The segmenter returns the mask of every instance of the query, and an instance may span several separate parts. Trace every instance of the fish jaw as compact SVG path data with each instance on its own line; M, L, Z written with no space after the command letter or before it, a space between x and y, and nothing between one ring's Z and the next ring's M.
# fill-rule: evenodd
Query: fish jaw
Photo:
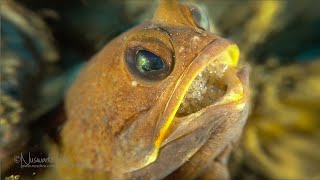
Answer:
M166 132L164 140L161 142L160 147L156 150L157 154L153 162L131 173L131 177L144 177L150 172L152 172L152 177L158 179L164 178L192 159L204 146L207 142L209 138L216 139L216 142L211 145L211 160L219 156L226 147L237 142L241 134L248 115L249 105L249 87L248 80L249 74L247 65L241 68L236 68L236 63L230 63L230 69L224 73L225 77L221 79L224 80L228 87L224 96L220 98L214 103L194 113L181 117L177 117L175 113L168 129ZM160 127L158 122L157 130L161 133ZM180 86L177 83L177 89L171 94L174 94ZM207 64L213 62L215 58L212 58ZM169 108L170 100L166 106L166 110ZM187 72L183 78L188 78ZM154 147L157 147L157 140ZM221 51L222 54L227 51ZM204 62L203 58L200 62ZM181 104L181 101L175 101L178 102ZM231 46L229 44L225 46ZM206 65L204 64L203 69ZM195 67L190 67L190 69Z

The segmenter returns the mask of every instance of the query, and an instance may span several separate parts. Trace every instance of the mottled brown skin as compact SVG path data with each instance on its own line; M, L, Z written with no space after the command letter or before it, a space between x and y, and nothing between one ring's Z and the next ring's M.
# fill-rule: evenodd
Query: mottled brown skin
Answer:
M57 172L60 177L75 179L103 179L108 178L115 179L132 178L155 179L180 177L190 179L202 177L207 178L227 178L226 161L232 147L239 137L247 116L248 86L247 79L248 73L244 70L239 73L234 62L227 63L230 67L222 81L227 85L228 91L218 102L186 117L176 117L175 113L188 86L195 76L210 62L224 52L230 51L233 61L237 62L236 47L231 43L197 27L188 8L175 1L163 0L160 5L153 19L132 29L113 40L91 59L69 91L66 100L67 121L62 132L62 144L61 151L70 163L78 166L65 165L62 161L57 163ZM163 57L173 68L169 76L162 80L147 81L130 72L125 63L125 50L133 44L139 44ZM173 55L172 62L165 58Z

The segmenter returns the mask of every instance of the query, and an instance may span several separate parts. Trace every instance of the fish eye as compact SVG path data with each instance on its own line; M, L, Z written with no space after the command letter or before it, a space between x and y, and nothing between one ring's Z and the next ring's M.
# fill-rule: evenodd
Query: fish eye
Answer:
M162 58L161 56L156 53L141 46L134 46L132 47L128 47L125 53L125 62L127 66L127 68L134 76L146 81L153 81L162 80L166 78L170 73L172 69L170 61L167 61L168 57L166 57Z
M162 70L163 69L165 65L162 59L157 55L149 51L145 50L138 50L138 51L135 58L136 60L136 68L142 73L152 71Z
M210 28L208 19L206 14L203 9L198 6L194 5L188 5L189 8L194 21L197 26L205 30L211 30L208 28Z

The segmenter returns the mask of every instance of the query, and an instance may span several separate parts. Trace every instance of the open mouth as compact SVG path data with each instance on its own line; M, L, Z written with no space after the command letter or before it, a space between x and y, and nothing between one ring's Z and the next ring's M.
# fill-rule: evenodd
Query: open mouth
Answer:
M209 116L214 115L215 110L211 108L217 106L240 101L243 93L243 89L240 81L237 77L236 74L239 56L239 51L236 45L231 44L227 41L223 40L215 40L204 48L186 69L178 81L166 105L158 125L160 127L159 132L155 141L155 147L159 148L164 145L178 138L204 124L211 119ZM201 121L194 121L195 118ZM167 138L165 143L162 142ZM170 126L170 132L168 131Z
M196 112L212 104L220 98L226 93L227 87L221 80L223 78L224 74L228 67L228 65L222 64L217 64L217 61L214 61L204 68L196 77L188 89L182 101L176 114L177 117L183 117Z

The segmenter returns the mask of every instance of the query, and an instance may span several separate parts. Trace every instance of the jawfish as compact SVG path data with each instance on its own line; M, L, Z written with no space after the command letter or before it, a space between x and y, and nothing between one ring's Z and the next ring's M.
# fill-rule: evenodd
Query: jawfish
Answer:
M158 179L178 177L184 179L205 178L228 179L227 160L230 152L239 139L248 114L249 93L248 88L248 70L243 66L238 65L239 53L238 47L230 41L219 37L208 30L209 23L205 16L196 6L183 4L175 0L161 0L157 9L152 19L125 32L110 42L89 61L67 93L65 106L67 119L61 134L61 143L60 152L75 166L71 166L57 162L57 169L58 176L71 179L105 178L114 179Z

